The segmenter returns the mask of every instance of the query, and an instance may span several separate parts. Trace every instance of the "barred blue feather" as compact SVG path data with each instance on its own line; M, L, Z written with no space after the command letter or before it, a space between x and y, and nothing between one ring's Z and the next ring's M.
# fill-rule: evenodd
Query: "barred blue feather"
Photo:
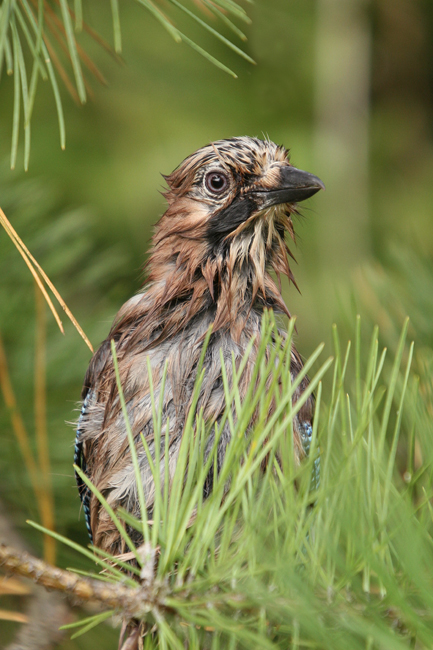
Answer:
M86 474L86 462L83 450L83 443L82 439L84 427L84 423L87 413L87 406L91 398L91 390L87 395L83 402L79 419L76 431L74 454L74 464ZM90 520L90 502L91 492L77 472L75 472L75 478L83 508L86 526L91 543L93 543L93 538Z
M311 423L308 421L303 421L301 428L301 441L306 457L309 457L310 453L311 444L313 431ZM320 485L320 449L317 449L315 458L313 464L310 486L311 491L317 491Z

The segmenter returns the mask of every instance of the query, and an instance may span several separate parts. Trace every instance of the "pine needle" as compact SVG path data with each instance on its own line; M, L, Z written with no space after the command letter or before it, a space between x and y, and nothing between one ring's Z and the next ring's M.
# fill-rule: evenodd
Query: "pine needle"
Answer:
M0 209L0 222L15 245L27 265L52 312L61 332L64 334L63 326L59 316L43 284L42 279L50 289L88 347L93 353L93 348L88 338L59 293L49 278L27 248L12 226L1 208Z

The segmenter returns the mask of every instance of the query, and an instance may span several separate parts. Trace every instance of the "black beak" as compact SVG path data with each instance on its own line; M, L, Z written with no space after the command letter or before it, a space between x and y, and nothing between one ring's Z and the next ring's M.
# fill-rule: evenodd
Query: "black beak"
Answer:
M262 201L260 208L266 208L279 204L300 202L312 196L321 189L325 190L325 186L321 180L312 174L290 166L283 166L280 171L280 179L274 188L268 188L254 192Z

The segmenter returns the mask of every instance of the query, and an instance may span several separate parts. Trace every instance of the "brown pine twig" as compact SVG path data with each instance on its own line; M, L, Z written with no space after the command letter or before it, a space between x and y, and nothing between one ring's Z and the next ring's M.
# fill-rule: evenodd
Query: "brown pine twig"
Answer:
M115 610L132 619L141 619L154 608L163 606L163 600L162 596L155 587L144 588L137 585L137 588L129 587L122 584L112 584L77 575L71 572L57 568L25 552L19 551L0 542L0 564L4 571L23 576L30 579L46 588L65 593L78 599L83 602L96 602L107 608Z

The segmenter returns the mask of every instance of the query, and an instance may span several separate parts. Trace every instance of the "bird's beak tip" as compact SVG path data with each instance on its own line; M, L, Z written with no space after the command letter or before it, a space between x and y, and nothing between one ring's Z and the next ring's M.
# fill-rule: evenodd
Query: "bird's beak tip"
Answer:
M279 184L272 190L268 192L267 201L268 205L274 205L280 203L293 203L302 201L309 198L321 190L325 190L325 186L322 180L313 174L298 169L292 166L287 166L282 169Z
M300 188L303 184L306 190L309 188L317 192L321 190L326 190L325 184L323 182L320 178L310 173L301 171L302 170L296 170L296 172L299 172L299 186Z

